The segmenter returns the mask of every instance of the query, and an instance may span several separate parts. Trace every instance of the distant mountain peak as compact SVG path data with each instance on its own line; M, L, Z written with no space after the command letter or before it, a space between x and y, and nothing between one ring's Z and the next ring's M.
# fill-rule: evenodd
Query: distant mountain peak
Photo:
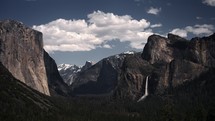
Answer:
M83 66L79 66L70 64L66 64L62 63L64 64L59 64L58 66L58 70L60 74L64 81L67 85L71 85L72 84L74 79L77 74L89 68L93 65L94 65L94 62L90 61L86 61L85 65Z
M72 67L76 67L76 65L66 64L62 63L64 64L59 64L58 67L58 71L70 69Z

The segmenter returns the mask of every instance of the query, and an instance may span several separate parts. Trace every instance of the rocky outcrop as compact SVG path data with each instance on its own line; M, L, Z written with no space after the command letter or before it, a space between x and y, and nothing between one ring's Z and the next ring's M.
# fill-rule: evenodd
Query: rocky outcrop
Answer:
M154 72L152 73L150 81L150 86L148 87L153 87L148 91L152 94L160 95L164 94L166 94L170 91L171 91L178 86L182 85L183 83L191 81L194 79L198 78L199 75L204 72L208 70L207 68L199 64L191 62L191 61L180 59L176 59L167 64L162 66L158 69L160 71Z
M162 37L157 35L153 35L148 38L148 42L144 48L142 55L143 59L147 60L148 61L152 64L153 64L157 62L164 62L168 63L172 61L174 59L185 59L202 65L211 67L215 67L215 53L214 49L215 45L214 38L215 38L215 34L212 35L208 37L198 38L199 37L194 38L189 41L180 37L176 35L170 34L168 34L168 38Z
M208 37L198 38L198 37L191 39L189 46L189 48L187 50L187 54L186 59L205 66L210 67L215 67L215 48L214 50L215 46L215 32L214 34Z
M214 54L213 47L215 43L215 39L214 34L208 37L199 38L195 38L190 41L184 39L178 36L172 34L168 34L168 39L157 35L153 35L149 37L148 42L145 47L142 54L142 59L146 60L152 64L156 69L152 73L151 79L149 81L149 87L154 87L149 89L150 94L159 94L159 95L168 93L178 86L183 84L183 83L191 81L198 78L201 74L205 72L210 68L214 68Z
M185 50L189 47L188 46L189 41L180 37L176 35L170 34L168 34L168 38L162 37L158 35L153 35L148 38L148 41L144 48L142 55L142 58L148 61L152 64L157 63L164 63L162 62L168 63L172 61L172 60L176 58L181 59L185 58L184 57Z
M134 100L138 98L136 97L141 97L145 92L144 93L145 88L146 78L152 72L153 68L149 63L141 58L141 54L139 53L137 53L132 56L126 56L123 62L123 64L121 68L121 72L119 75L118 82L116 87L116 91L114 93L114 97L118 99L130 99Z
M85 65L82 67L81 66L81 71L87 70L89 68L94 65L94 63L90 61L86 61Z
M43 45L42 37L42 33L31 29L23 25L22 23L11 20L6 20L4 21L0 21L0 62L12 73L14 77L36 90L47 95L50 95L48 86L45 66L43 56L44 56Z
M144 59L148 61L152 64L158 61L168 62L172 61L174 57L173 56L173 48L172 48L168 46L170 42L171 41L163 37L155 35L153 35L149 37L148 40L147 44L145 46L142 56Z

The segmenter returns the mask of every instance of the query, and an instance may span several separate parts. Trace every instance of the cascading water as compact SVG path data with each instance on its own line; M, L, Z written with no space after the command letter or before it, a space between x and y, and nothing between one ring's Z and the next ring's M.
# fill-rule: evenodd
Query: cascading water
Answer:
M145 94L136 102L139 102L145 99L148 95L148 75L146 78L145 90Z

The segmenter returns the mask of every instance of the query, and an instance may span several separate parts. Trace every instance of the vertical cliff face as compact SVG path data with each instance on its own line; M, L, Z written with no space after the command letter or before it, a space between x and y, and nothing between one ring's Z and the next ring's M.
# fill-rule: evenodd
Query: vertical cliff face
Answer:
M206 72L210 68L214 68L215 62L215 54L214 50L215 44L215 34L208 37L198 38L194 38L189 41L182 38L176 35L169 34L167 39L163 37L156 35L150 36L147 44L143 51L142 56L143 59L151 63L155 67L157 71L153 71L149 84L151 83L151 87L155 87L150 89L149 88L149 92L156 94L162 94L167 93L178 86L183 84L183 83L191 81L198 78L201 74Z
M183 85L183 83L191 81L199 77L200 74L207 71L208 69L205 67L201 65L187 60L181 59L175 59L169 63L162 66L158 69L159 71L155 73L152 74L152 78L150 80L153 88L150 89L150 93L152 94L156 94L161 95L167 93L172 90L178 86Z
M45 66L48 82L49 89L50 91L50 95L53 96L57 96L59 95L64 96L68 96L69 91L68 86L64 82L58 71L57 66L55 62L49 55L45 50L44 52L44 60Z
M116 91L113 95L117 98L121 98L134 100L144 95L145 91L146 77L152 72L153 68L149 63L141 58L141 54L139 53L137 53L131 56L126 56L123 62L123 64L121 68L121 72L119 75Z
M199 37L194 38L189 41L180 37L176 35L170 34L168 34L168 38L162 37L157 35L153 35L148 38L148 41L144 49L142 54L142 58L150 62L151 64L165 62L163 63L168 63L172 61L174 59L183 59L187 60L206 66L211 67L215 67L215 50L214 52L215 44L215 34L212 35L208 37L198 38Z
M187 51L187 59L196 63L198 63L205 66L210 67L215 67L215 48L214 50L215 46L215 34L212 35L208 37L198 38L193 38L190 42L189 47Z
M0 21L0 62L12 73L14 77L36 90L47 95L50 95L48 86L46 73L45 66L43 58L44 54L43 48L42 33L39 32L25 26L21 23L11 20L7 20L5 21Z
M142 55L143 59L147 60L148 61L152 64L157 63L168 63L172 61L173 59L178 58L183 59L184 57L185 51L188 47L189 41L176 35L170 34L168 34L168 38L162 37L158 35L153 35L148 38L148 41L144 48Z
M145 46L142 56L144 59L148 61L152 64L159 61L168 62L172 61L174 57L173 56L173 48L167 45L169 45L171 41L166 38L160 36L154 35L153 35L149 37L148 40L147 44Z

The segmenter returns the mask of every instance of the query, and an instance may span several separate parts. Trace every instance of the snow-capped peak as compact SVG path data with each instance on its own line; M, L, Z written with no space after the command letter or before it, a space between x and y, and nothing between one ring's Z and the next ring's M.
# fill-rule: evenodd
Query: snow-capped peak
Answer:
M93 62L89 61L88 60L84 66L80 66L68 64L62 64L58 65L58 70L61 76L66 84L70 85L72 84L74 79L79 72L80 74L80 72L85 70L93 65Z
M125 51L127 52L123 52L123 54L132 54L132 55L136 52L132 51Z
M61 64L59 65L58 66L58 71L65 70L66 70L72 67L73 66L75 65L65 64Z

